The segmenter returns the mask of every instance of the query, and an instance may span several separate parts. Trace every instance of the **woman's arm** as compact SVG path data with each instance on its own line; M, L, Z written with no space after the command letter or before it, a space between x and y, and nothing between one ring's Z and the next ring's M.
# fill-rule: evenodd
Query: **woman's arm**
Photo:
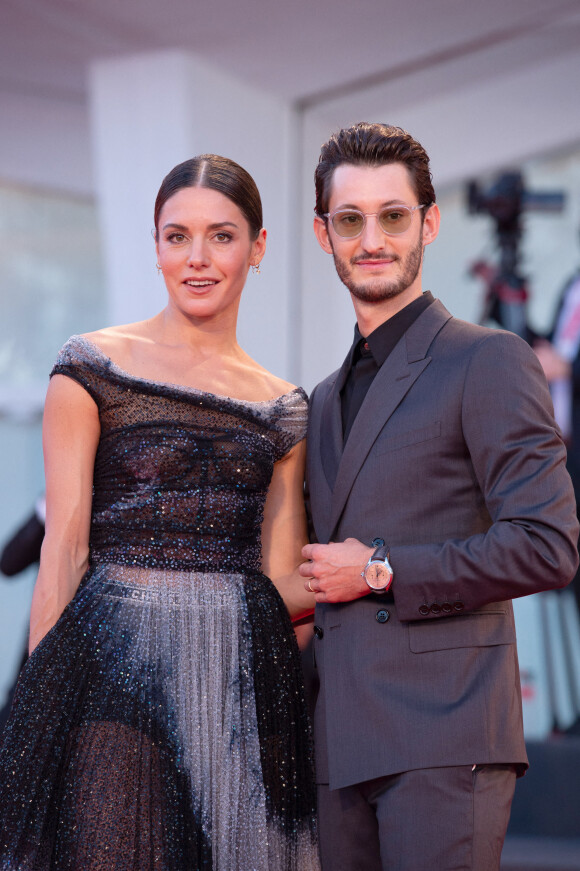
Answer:
M88 565L89 541L94 461L100 433L97 405L88 393L75 381L63 375L54 375L50 382L45 405L43 428L43 440L46 484L46 528L41 553L40 568L32 599L29 648L31 652L56 622L64 609L73 597Z
M292 618L299 618L313 612L316 598L304 588L304 579L298 574L298 567L302 561L301 550L308 540L303 487L306 450L306 443L303 439L286 456L276 463L266 500L262 530L262 571L273 581L284 601Z

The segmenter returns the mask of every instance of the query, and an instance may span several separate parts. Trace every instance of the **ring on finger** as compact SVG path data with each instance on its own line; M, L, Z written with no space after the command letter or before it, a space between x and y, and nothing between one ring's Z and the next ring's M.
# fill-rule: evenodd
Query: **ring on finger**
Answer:
M315 589L314 591L311 585L311 580L313 579L309 579L308 582L308 588L310 592L315 593Z

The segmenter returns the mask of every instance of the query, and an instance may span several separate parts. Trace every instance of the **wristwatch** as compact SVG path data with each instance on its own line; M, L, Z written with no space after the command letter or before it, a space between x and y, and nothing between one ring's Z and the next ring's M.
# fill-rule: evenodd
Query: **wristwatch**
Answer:
M372 592L381 594L386 592L390 589L393 579L393 570L389 561L389 555L390 551L388 545L382 544L375 550L361 574L368 586Z

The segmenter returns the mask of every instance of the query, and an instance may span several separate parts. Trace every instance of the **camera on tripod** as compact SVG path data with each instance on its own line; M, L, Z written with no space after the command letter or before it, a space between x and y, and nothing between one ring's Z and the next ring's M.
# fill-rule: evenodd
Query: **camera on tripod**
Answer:
M564 208L565 196L563 192L550 191L544 192L531 192L525 190L522 172L510 171L502 174L485 189L476 181L469 181L467 191L468 212L472 214L488 214L495 222L495 235L500 254L499 265L493 266L480 260L471 266L470 273L482 278L487 286L481 322L494 321L501 327L516 333L527 341L531 341L532 333L527 323L526 310L528 292L526 280L518 270L520 252L519 248L522 234L522 212L527 211L558 213Z

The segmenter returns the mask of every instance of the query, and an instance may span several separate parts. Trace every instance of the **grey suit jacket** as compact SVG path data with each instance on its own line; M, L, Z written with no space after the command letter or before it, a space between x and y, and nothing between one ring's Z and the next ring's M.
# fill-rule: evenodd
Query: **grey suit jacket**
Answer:
M394 577L394 605L373 594L349 603L317 606L315 620L319 630L313 644L322 687L314 716L318 779L335 788L396 772L424 767L505 762L526 766L512 598L567 584L576 570L578 526L571 483L565 468L565 449L555 424L547 384L534 352L514 334L482 328L453 318L437 300L422 313L399 342L373 381L343 450L339 394L348 370L347 364L316 387L311 399L307 470L310 513L316 541L324 543L353 536L369 544L378 535L390 545Z

